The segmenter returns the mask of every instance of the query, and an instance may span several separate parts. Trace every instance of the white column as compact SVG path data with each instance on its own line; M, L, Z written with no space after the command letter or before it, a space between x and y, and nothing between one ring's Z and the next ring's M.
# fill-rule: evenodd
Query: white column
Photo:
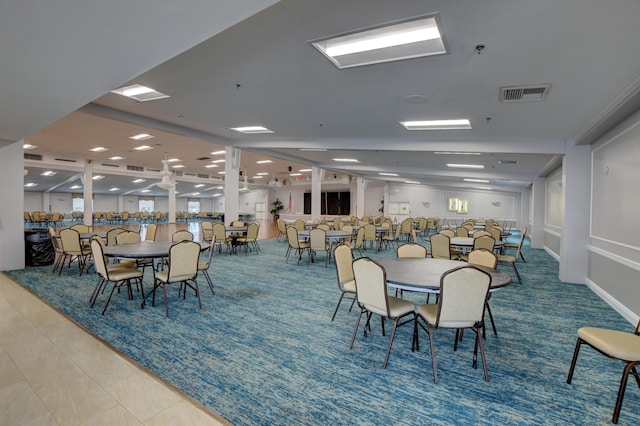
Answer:
M0 188L0 199L4 202L0 203L0 270L4 271L8 270L23 269L25 265L25 249L23 212L24 208L24 183L28 176L24 178L24 154L23 147L24 141L17 142L0 140L0 180L2 184Z
M241 152L238 148L227 146L225 156L225 181L224 185L225 197L225 206L224 210L225 218L225 224L229 225L239 217L239 181L240 159Z
M168 223L172 224L176 223L176 204L175 185L168 190Z
M51 208L50 193L48 192L43 192L42 195L42 206L43 206L42 210L51 213Z
M390 192L390 187L387 183L384 187L383 199L384 201L384 210L382 214L384 216L389 216L389 209L390 195L389 190Z
M322 215L321 211L322 181L324 177L325 170L316 166L312 166L312 172L311 195L311 219L320 219Z
M546 187L544 178L536 178L533 183L532 192L532 215L530 219L531 223L531 229L527 230L531 241L531 247L540 249L544 248L544 232L545 210L545 199ZM522 227L526 226L524 223Z
M591 165L590 166L591 149L589 145L577 146L572 142L567 142L566 153L563 159L562 179L565 205L560 252L560 280L565 282L578 283L585 283L588 272L588 254L587 245L589 241L590 199Z
M355 215L360 218L365 215L364 209L365 199L365 191L367 182L364 178L356 177L356 210Z
M85 225L92 226L93 224L93 207L92 203L93 199L93 189L92 185L93 181L92 179L93 175L93 167L91 161L85 161L85 168L83 178L83 182L84 216L83 222Z

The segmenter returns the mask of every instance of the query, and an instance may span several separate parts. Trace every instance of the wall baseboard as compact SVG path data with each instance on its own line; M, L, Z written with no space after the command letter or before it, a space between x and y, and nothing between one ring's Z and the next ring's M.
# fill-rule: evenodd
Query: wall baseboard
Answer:
M586 283L588 287L609 305L617 312L627 320L631 324L635 327L637 324L640 317L613 297L588 278L586 278Z

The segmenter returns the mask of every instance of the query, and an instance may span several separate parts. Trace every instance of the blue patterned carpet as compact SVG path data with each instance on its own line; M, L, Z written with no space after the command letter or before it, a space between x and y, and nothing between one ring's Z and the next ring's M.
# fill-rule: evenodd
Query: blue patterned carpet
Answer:
M163 303L141 310L139 294L134 302L127 300L124 293L115 295L104 317L99 314L106 298L102 296L93 310L87 305L96 277L78 277L77 268L65 269L61 277L50 273L51 267L35 267L8 274L79 324L236 425L303 425L370 424L407 425L446 424L465 425L610 424L622 366L586 348L581 352L572 386L565 383L576 338L576 329L586 324L630 331L634 328L585 286L558 282L558 263L542 250L523 249L528 263L517 263L524 280L495 293L490 301L499 335L488 334L485 342L491 382L484 382L481 368L471 368L473 337L469 332L456 353L452 350L454 331L438 329L435 334L439 384L433 382L427 336L422 332L420 352L411 353L411 325L399 328L387 368L381 368L388 337L382 337L378 319L373 324L373 332L365 339L360 332L352 350L347 349L357 314L344 303L333 322L329 321L339 296L334 266L324 267L324 258L308 267L305 259L300 265L283 263L286 244L271 240L260 242L261 255L215 255L210 271L217 289L213 297L204 279L200 280L204 309L199 311L192 293L184 300L177 298L177 288L170 292L170 318L165 318ZM620 424L640 424L640 392L631 379L621 415ZM365 254L375 257L396 255L392 249L378 254L369 250ZM416 302L424 302L422 295L405 296Z

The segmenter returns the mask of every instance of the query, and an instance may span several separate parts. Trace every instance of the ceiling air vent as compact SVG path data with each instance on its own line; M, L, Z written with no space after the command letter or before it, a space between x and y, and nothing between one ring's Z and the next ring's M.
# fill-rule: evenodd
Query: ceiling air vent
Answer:
M60 158L55 158L56 161L69 162L75 163L76 161L76 160Z
M498 163L501 164L508 164L515 165L519 164L519 161L517 160L499 160Z
M127 170L132 171L140 171L140 172L144 171L144 167L131 165L127 165Z
M176 177L181 177L183 176L183 172L181 171L176 171L178 170L174 171Z
M196 158L196 160L204 161L208 160L212 160L211 159L210 157L205 157L207 156L203 157Z
M197 174L197 177L200 178L205 179L209 179L209 175L205 174Z
M43 156L39 154L24 153L24 159L29 160L41 161L43 160Z
M536 101L543 100L546 96L551 85L547 84L548 85L526 86L522 86L504 87L500 88L500 102L515 102Z
M197 174L193 173L184 172L183 175L186 176L197 177Z
M100 164L103 166L117 168L121 167L120 166L115 164L103 163Z

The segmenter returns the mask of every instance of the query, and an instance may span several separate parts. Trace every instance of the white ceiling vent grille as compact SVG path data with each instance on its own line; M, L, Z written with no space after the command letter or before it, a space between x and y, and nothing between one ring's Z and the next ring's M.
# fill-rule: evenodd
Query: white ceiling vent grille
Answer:
M546 96L551 85L546 85L526 86L500 87L500 102L517 102L536 101L543 100Z

